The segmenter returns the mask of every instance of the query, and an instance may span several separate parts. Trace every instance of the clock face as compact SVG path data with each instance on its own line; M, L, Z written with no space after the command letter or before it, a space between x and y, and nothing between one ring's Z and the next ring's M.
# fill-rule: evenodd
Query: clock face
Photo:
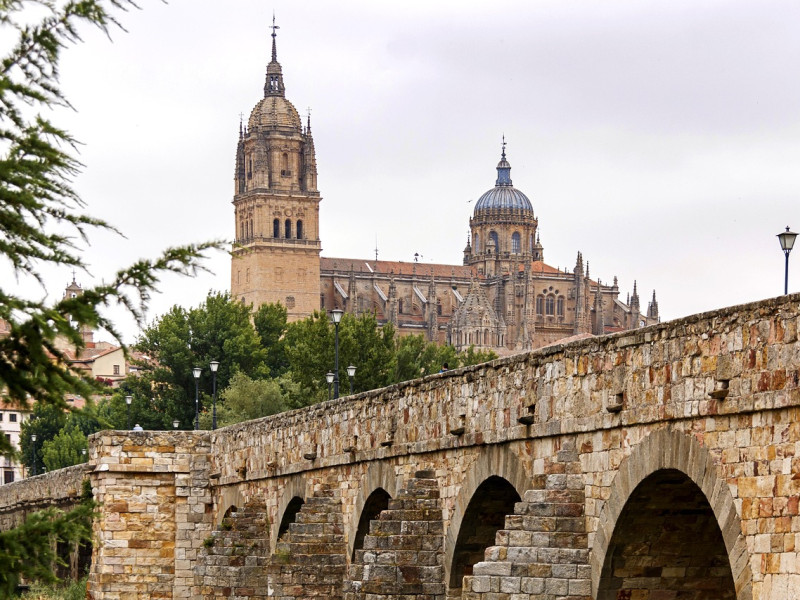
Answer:
M640 327L644 327L645 325L645 321L640 319L639 324Z

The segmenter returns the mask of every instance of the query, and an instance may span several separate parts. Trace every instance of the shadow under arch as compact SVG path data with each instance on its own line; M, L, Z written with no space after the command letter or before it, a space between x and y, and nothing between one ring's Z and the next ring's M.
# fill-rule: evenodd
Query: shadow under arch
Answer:
M293 477L287 484L282 494L277 508L276 521L270 529L270 552L274 552L276 547L279 536L288 525L288 522L292 522L300 508L305 501L306 495L306 480L302 477Z
M375 499L374 493L381 489L387 495L392 498L396 497L397 491L397 479L393 466L380 462L372 462L358 484L359 492L356 499L352 516L347 531L347 537L348 557L352 558L355 549L361 523L361 518L371 498Z
M519 457L507 446L485 446L480 448L480 454L470 467L458 493L445 537L445 582L451 582L451 570L460 532L471 501L481 486L491 478L504 480L516 493L519 498L523 497L525 490L531 486L531 477L526 471Z
M639 443L622 462L611 484L611 493L601 509L590 557L592 572L592 597L597 598L604 566L616 526L628 502L642 482L659 472L676 472L691 481L705 498L717 524L726 550L737 600L752 600L752 573L745 539L741 529L741 519L738 513L728 484L721 475L710 454L694 437L683 433L664 429L652 433Z
M223 489L217 502L217 509L215 521L216 527L220 526L224 518L230 514L232 508L243 507L246 503L243 495L238 487L231 487Z

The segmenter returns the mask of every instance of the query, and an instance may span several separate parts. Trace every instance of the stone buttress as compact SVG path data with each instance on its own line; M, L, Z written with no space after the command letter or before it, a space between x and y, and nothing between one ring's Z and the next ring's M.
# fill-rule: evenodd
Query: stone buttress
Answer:
M430 600L443 600L445 596L443 553L444 544L442 514L438 488L439 484L432 471L418 471L396 498L389 501L388 509L381 512L378 519L371 521L369 533L364 537L364 548L356 551L349 579L349 590L345 596L345 600L399 600L416 598Z
M584 484L577 452L574 443L568 443L558 452L556 461L547 461L545 474L534 476L535 489L526 491L522 502L516 504L514 514L506 516L505 529L497 531L495 545L486 549L484 561L474 565L472 576L464 576L462 600L591 600L591 570L584 512L585 501Z

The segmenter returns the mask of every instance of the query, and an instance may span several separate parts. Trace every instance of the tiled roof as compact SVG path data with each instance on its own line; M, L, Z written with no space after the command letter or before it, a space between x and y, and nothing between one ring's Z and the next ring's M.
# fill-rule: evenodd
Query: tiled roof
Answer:
M477 272L468 266L397 261L380 261L360 259L321 257L321 271L336 271L340 273L348 273L352 270L357 273L364 274L374 273L385 276L392 275L415 275L420 278L433 276L439 279L455 277L465 279L472 277L477 277Z

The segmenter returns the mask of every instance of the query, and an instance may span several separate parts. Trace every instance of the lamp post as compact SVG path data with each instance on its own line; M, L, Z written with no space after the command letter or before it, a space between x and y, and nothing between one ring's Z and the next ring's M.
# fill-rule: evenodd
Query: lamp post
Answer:
M202 371L200 367L196 367L192 370L195 381L196 394L195 401L196 408L195 413L195 422L194 429L199 431L199 380Z
M210 367L212 374L212 396L213 400L212 419L212 430L215 430L217 427L216 414L216 374L220 363L217 361L210 361Z
M331 386L334 380L334 375L331 371L326 374L326 380L328 384L328 400L332 399L331 398Z
M127 425L127 429L129 430L131 429L130 408L132 401L133 397L130 395L125 396L126 407Z
M343 315L343 311L339 309L335 309L330 312L335 326L335 357L333 389L333 398L335 399L339 398L339 324Z
M37 437L36 433L31 435L32 447L32 459L33 475L36 476L37 474L36 447L36 443Z
M353 393L353 381L356 370L356 367L353 365L351 365L347 367L347 372L349 380L349 387L350 395L354 394Z
M788 269L789 255L793 247L796 238L798 234L790 231L788 225L785 231L777 235L782 249L785 255L785 285L784 294L788 294Z
M180 424L178 419L174 419L172 423L175 430L177 430Z

